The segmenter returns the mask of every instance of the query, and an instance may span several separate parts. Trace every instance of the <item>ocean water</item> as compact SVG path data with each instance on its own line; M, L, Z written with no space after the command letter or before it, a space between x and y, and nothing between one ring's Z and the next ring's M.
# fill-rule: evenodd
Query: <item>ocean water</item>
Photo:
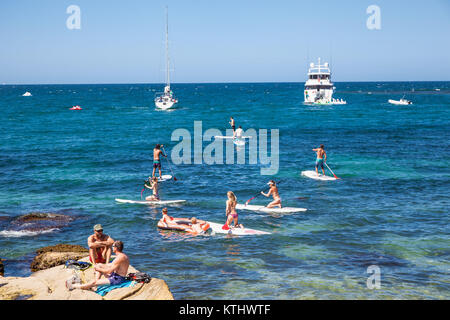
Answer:
M43 246L65 243L86 245L94 224L101 223L106 233L123 241L133 266L155 277L164 279L176 299L450 299L450 229L449 225L450 183L450 82L387 82L357 83L336 83L335 97L345 99L349 104L332 106L303 106L303 83L172 84L172 88L180 102L170 111L155 111L153 96L163 85L149 84L98 85L0 85L1 130L0 135L0 256L4 261L6 276L27 276L34 251ZM162 199L186 199L186 204L169 207L169 214L176 217L196 217L216 222L225 222L226 191L232 190L242 203L263 189L270 178L280 182L279 189L284 206L308 208L306 212L285 215L239 211L239 220L247 227L271 232L270 235L241 237L221 235L193 236L175 232L158 230L156 225L161 215L161 207L115 203L114 198L140 199L144 181L152 172L152 148L161 142L169 153L178 142L170 139L175 129L185 128L194 136L194 121L202 121L202 129L218 128L225 135L230 115L244 128L279 130L279 171L273 176L261 175L262 164L170 164L177 181L162 182L160 189ZM310 149L325 144L329 166L341 180L324 182L301 177L300 171L314 169L315 153ZM62 214L71 217L69 223L43 228L17 223L17 218L32 212ZM368 289L368 266L379 266L380 289ZM404 95L414 103L408 106L391 106L386 100L400 98ZM270 200L260 195L251 204L267 204ZM167 162L163 159L163 173L171 174ZM81 105L82 111L69 111L72 105ZM21 97L25 91L32 92L32 97Z

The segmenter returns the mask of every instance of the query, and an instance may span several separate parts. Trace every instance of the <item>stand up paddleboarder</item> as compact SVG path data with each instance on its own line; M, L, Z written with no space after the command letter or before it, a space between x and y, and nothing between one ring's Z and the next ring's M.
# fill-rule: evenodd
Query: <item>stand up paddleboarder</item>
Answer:
M156 144L155 148L153 150L153 168L152 177L155 177L155 172L157 167L159 170L159 176L160 180L162 178L161 167L161 161L160 157L161 155L165 157L167 157L167 155L165 155L161 149L162 146L164 145Z
M323 175L325 175L324 168L324 162L326 162L327 157L326 153L324 149L324 145L322 143L319 148L313 149L312 150L316 152L317 156L316 158L315 169L315 170L318 176L319 175L318 170L318 168L320 165L323 173Z

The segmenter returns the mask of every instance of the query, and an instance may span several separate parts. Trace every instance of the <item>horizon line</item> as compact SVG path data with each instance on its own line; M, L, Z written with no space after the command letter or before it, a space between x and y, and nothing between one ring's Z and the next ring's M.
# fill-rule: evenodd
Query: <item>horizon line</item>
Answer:
M125 85L129 84L144 85L166 85L162 82L106 82L84 83L10 83L2 82L0 85L2 86L19 85ZM304 83L307 81L255 81L245 82L241 81L235 82L229 81L231 82L171 82L171 86L173 84L252 84L275 83ZM383 82L387 83L404 82L450 82L450 80L369 80L362 81L335 81L332 83L364 83Z

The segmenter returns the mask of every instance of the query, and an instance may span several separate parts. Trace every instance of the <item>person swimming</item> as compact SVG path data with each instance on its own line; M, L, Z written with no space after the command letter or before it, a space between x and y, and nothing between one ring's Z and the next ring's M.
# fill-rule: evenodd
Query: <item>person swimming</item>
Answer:
M276 206L277 206L280 208L282 208L281 202L281 198L279 195L278 189L275 182L276 181L270 180L268 184L269 184L270 188L269 192L267 194L262 191L261 190L261 194L267 197L270 197L272 194L273 200L273 201L267 205L267 208L272 208Z

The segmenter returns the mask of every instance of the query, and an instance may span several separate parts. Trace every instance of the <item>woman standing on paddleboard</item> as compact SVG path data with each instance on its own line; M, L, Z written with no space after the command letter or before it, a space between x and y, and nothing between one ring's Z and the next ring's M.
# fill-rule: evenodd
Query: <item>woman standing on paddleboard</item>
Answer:
M275 182L276 181L270 180L268 184L269 184L270 188L269 192L266 194L262 191L261 190L261 194L267 197L270 197L271 194L274 200L266 206L268 207L266 208L272 208L276 206L277 206L280 208L282 208L281 203L281 197L279 196L278 189Z
M234 221L234 227L242 227L244 226L238 224L238 215L236 210L237 200L236 196L235 195L232 191L228 191L227 194L228 199L226 202L226 213L227 219L226 223L223 227L223 229L228 230L230 226L232 221Z

